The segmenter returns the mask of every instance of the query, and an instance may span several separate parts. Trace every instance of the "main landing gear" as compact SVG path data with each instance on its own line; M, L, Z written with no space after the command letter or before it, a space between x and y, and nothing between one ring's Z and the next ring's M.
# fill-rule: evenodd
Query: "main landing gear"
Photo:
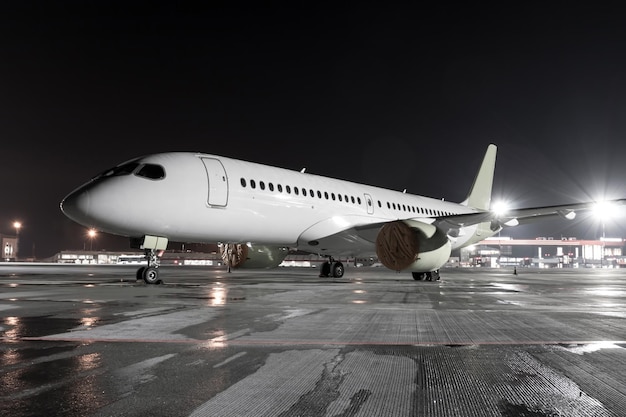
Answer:
M344 274L345 270L343 265L340 261L336 261L330 256L325 263L321 264L320 277L327 277L342 278Z
M439 281L440 277L439 270L434 270L436 271L424 272L412 272L413 279L419 281L425 280L428 281Z

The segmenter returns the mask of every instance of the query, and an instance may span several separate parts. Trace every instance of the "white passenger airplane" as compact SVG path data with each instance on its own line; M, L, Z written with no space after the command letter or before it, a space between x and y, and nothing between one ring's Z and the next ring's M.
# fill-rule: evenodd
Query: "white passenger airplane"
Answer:
M473 244L495 234L505 226L510 226L547 216L560 216L573 220L577 210L591 209L595 202L511 210L504 214L489 210L497 147L489 145L466 201L456 203L335 179L208 154L183 152L161 153L133 159L103 173L69 194L61 203L62 212L77 223L109 233L130 237L132 247L145 250L148 265L137 270L137 277L149 284L159 283L159 253L166 249L168 241L218 243L228 267L274 267L280 264L291 248L326 256L330 259L322 268L322 276L343 277L344 269L339 257L377 256L383 265L395 271L410 271L416 280L439 279L439 270L448 260L452 250ZM626 200L614 200L622 205Z

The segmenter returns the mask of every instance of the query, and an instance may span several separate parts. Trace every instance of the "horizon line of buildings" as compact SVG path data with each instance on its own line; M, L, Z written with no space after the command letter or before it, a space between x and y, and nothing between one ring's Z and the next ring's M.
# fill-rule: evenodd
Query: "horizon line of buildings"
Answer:
M572 237L556 239L548 237L538 237L534 239L513 239L509 237L490 237L474 245L460 250L451 257L447 267L476 267L480 266L497 267L533 266L538 267L626 267L626 258L623 254L626 240L622 238L602 238L598 240L581 240ZM65 250L45 259L18 258L29 262L73 263L77 264L118 264L141 263L143 255L141 251L130 250L124 251L87 250ZM188 250L167 250L162 257L162 265L206 265L221 266L223 262L216 245L204 245L208 251ZM325 257L312 254L290 253L280 265L287 266L315 267L325 261ZM2 259L9 262L18 260L17 255L18 236L0 234L3 253ZM346 265L363 266L376 265L379 261L375 258L351 258L346 260Z

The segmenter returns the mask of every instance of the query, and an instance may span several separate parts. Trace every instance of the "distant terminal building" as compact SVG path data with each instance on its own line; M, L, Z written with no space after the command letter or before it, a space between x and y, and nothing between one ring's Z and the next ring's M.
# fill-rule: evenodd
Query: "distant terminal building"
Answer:
M512 239L508 237L491 237L461 251L461 265L466 266L509 267L514 266L548 268L572 268L585 267L618 268L626 267L626 258L623 254L625 241L621 238L602 238L598 240L581 240L571 237L556 239L549 237L540 237L533 239Z
M140 265L146 263L143 252L129 251L104 251L68 250L57 253L48 261L59 263L112 265L113 264L123 265L134 264ZM161 265L195 265L218 266L222 265L222 260L219 254L211 253L165 251L161 259Z
M2 260L7 262L10 261L15 261L18 254L17 249L18 238L14 235L8 235L0 234L0 239L2 251Z
M511 267L566 268L593 267L600 268L626 268L626 257L624 253L625 240L621 238L605 238L597 240L582 240L571 237L558 239L547 237L541 237L533 239L513 239L509 237L490 237L473 246L462 249L451 258L446 267ZM44 261L60 263L85 264L145 264L142 251L107 251L65 250ZM224 262L215 247L204 251L191 250L165 251L161 259L161 265L182 265L223 266ZM313 254L295 252L288 255L279 266L292 267L318 268L327 258ZM376 258L341 259L346 267L381 266ZM5 259L14 260L11 256L14 252L16 237L0 235L5 253Z

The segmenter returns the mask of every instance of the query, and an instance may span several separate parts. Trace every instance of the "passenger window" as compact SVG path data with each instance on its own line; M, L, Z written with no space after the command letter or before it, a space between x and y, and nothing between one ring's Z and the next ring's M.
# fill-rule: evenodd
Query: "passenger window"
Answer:
M280 193L282 193L283 189L281 184L279 184L278 183L277 188Z
M256 184L255 180L250 180L250 185L252 189L255 189L256 188Z
M333 193L331 193L331 197L334 202L335 199L335 194Z
M274 187L273 183L270 183L268 184L269 190L273 192L274 191Z
M286 191L289 195L291 192L291 188L288 184L285 188L286 188Z
M241 181L241 186L245 188L246 186L246 180L243 178L241 178L240 183Z
M357 197L358 204L361 205L361 198L359 197Z
M355 204L355 200L354 196L351 196L351 200L352 204Z
M325 191L324 193L325 199L327 199L328 201L329 197L328 192Z
M320 191L318 189L317 194L318 198L320 198L321 200L322 196L322 195Z
M299 195L299 189L296 187L294 187L294 191L295 195Z
M310 189L309 192L311 194L308 194L312 197L316 196L315 195L315 194L314 190Z
M341 203L343 201L342 196L341 194L338 194L338 199Z
M153 164L145 164L137 171L135 175L146 178L154 180L164 179L165 175L165 171L163 167L159 165Z
M261 190L265 190L265 183L262 181L261 180L259 184L261 189Z

